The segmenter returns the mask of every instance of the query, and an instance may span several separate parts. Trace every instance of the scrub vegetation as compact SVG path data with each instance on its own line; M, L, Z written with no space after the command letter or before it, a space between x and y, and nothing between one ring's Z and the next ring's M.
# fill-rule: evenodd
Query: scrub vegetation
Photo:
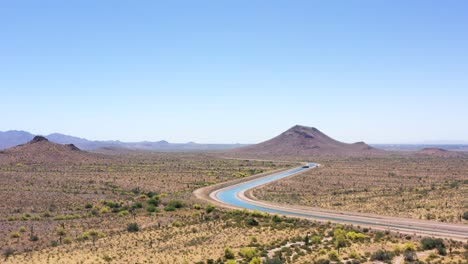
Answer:
M377 261L385 263L404 261L408 263L467 263L467 245L457 241L428 238L423 238L380 231L349 225L348 226L282 217L261 213L236 210L225 210L216 208L210 213L192 207L184 207L171 215L165 225L151 224L141 224L142 228L133 229L134 223L131 230L120 230L108 235L103 235L96 231L90 231L69 243L60 243L40 250L16 254L10 251L3 251L7 263L195 263L199 264L220 263L247 263L251 264L270 263L369 263ZM169 217L163 213L160 217Z
M245 177L262 172L290 166L289 164L258 161L236 160L216 158L202 154L150 153L109 156L94 163L90 161L84 164L60 163L59 159L55 164L13 163L0 165L0 250L11 255L11 251L18 253L34 251L53 246L60 246L64 244L72 244L77 241L95 241L122 231L136 232L140 229L153 225L161 226L171 224L179 211L191 207L193 203L192 191L203 186ZM197 212L209 214L215 210L212 206L203 204Z
M259 199L282 203L293 204L332 209L385 215L454 223L468 224L468 162L467 158L454 157L450 158L416 157L387 157L385 158L363 158L331 159L316 161L323 166L300 175L280 180L255 190L253 194Z

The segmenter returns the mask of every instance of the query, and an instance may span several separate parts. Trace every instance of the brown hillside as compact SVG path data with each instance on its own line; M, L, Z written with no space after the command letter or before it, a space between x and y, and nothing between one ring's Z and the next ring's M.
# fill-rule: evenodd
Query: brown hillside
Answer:
M72 144L65 145L53 143L44 137L40 136L36 136L29 142L0 152L0 164L13 164L20 163L29 164L50 163L59 164L63 163L68 164L94 163L105 158L101 155L87 152L81 150Z
M303 156L313 156L322 155L333 156L340 155L347 156L374 155L386 153L384 151L376 149L363 142L359 142L352 144L343 143L333 139L315 128L296 125L278 136L267 141L255 145L239 148L232 151L232 153L262 155L280 155Z

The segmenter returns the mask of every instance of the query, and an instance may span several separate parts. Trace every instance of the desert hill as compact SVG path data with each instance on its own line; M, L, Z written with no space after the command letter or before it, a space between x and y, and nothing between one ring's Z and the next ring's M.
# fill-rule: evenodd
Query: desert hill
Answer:
M317 129L316 128L296 125L276 137L258 144L244 147L233 150L231 153L265 155L281 155L302 156L333 155L344 156L375 155L385 153L385 151L374 148L363 142L359 142L351 144L340 142L328 136Z
M48 139L42 136L36 136L27 143L1 151L0 152L0 164L14 164L18 163L31 164L47 163L62 164L71 164L92 163L104 159L104 156L98 154L86 152L81 150L72 144L63 145L50 142Z
M414 153L418 156L440 157L446 157L444 158L455 157L460 157L465 156L465 153L457 152L453 151L449 151L445 149L439 148L424 148L424 149L417 151Z

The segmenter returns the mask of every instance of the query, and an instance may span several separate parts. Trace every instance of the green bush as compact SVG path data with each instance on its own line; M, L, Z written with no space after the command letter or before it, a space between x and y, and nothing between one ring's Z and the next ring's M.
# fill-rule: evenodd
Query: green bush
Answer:
M147 203L151 205L157 206L161 203L160 202L159 198L151 198L147 200Z
M256 219L252 218L251 218L247 220L247 224L251 226L258 226L259 224L259 223Z
M463 214L462 218L465 220L468 220L468 211L465 211Z
M177 209L175 207L167 205L168 206L164 207L164 210L169 212L170 211L174 211Z
M130 232L137 232L139 231L139 227L137 223L129 223L127 226L127 231Z
M205 209L206 213L210 213L215 210L215 207L213 205L209 204L208 204Z
M375 252L371 255L371 260L385 261L389 261L390 260L394 257L393 252L391 252L384 250L379 250Z
M429 250L437 248L445 248L445 246L442 239L438 239L427 237L426 237L421 240L421 245L422 249L427 250Z
M337 252L338 251L332 250L331 250L328 255L329 259L332 261L339 261L339 256Z
M257 256L257 252L255 248L245 247L246 248L242 248L239 253L240 256L247 259L249 261L253 259L253 258Z
M151 204L147 206L147 211L153 213L153 212L157 212L157 208L153 205Z
M138 209L143 208L143 206L141 202L134 202L136 203L132 204L131 208L134 209Z
M234 259L235 257L234 251L230 248L225 248L224 253L224 258L227 259Z
M262 262L260 258L259 257L255 257L248 263L251 264L262 264Z
M123 217L128 216L129 212L127 210L123 210L123 211L118 212L118 216L121 217Z
M266 258L263 263L264 264L283 264L284 262L284 261L278 258L272 258L274 259ZM330 262L326 263L327 264Z
M282 222L282 220L278 215L274 215L272 218L272 221L276 223L278 223Z
M178 200L172 200L166 205L172 207L173 207L177 209L179 209L185 207L185 205L182 201Z

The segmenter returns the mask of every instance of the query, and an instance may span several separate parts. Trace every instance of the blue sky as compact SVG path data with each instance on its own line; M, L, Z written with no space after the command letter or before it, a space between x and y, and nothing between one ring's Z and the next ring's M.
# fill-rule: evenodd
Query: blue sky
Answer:
M18 129L40 134L57 132L95 139L117 139L130 141L167 139L172 142L254 143L270 138L296 124L316 127L335 138L347 142L393 143L416 142L427 140L468 140L468 5L465 1L180 1L4 1L0 3L0 102L1 108L0 131Z

